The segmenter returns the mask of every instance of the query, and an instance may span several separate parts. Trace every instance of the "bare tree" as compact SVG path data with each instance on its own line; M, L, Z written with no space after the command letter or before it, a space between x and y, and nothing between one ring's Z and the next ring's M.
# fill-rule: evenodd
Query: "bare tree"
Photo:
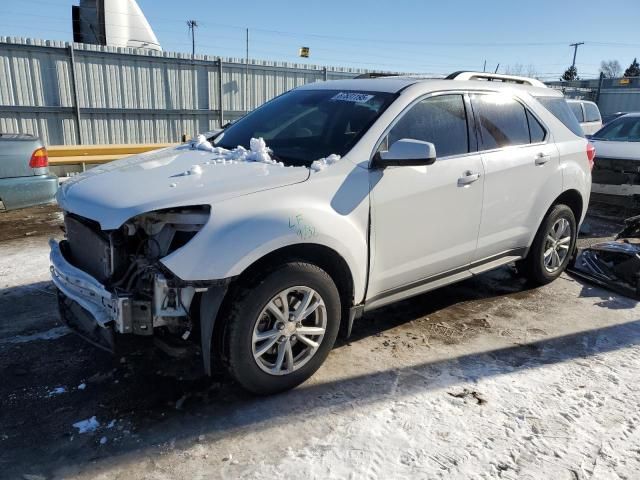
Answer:
M601 61L600 72L603 73L606 78L615 78L620 77L622 72L622 68L620 64L617 60L611 60L607 61Z

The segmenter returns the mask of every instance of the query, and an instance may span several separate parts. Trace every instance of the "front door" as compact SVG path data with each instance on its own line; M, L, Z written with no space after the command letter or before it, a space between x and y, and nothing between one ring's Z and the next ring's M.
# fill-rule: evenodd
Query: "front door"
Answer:
M415 288L446 272L464 271L474 256L481 217L484 175L483 166L468 124L468 103L462 94L448 94L427 97L419 101L405 111L382 142L380 150L384 150L399 139L407 138L431 142L436 146L437 159L432 166L397 166L371 171L371 254L370 277L367 296L369 300L390 295L399 290Z

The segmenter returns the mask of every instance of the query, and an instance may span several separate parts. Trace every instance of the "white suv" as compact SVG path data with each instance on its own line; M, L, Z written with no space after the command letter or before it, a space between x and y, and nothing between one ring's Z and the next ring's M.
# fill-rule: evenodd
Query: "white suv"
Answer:
M221 365L247 390L263 394L292 388L311 376L327 357L341 326L348 336L355 320L368 311L515 261L519 270L537 285L556 279L568 263L589 198L593 152L561 94L532 81L461 73L451 79L437 80L404 77L333 81L305 85L279 96L210 138L129 158L99 167L64 183L57 198L65 213L66 241L51 241L52 278L58 289L63 320L96 345L112 351L145 338L170 354L201 353L206 373Z

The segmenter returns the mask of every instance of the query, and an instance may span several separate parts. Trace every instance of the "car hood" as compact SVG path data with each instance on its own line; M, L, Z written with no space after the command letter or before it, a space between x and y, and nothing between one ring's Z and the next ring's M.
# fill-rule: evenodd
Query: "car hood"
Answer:
M302 182L309 178L310 170L305 167L286 167L257 162L236 162L217 160L217 154L200 150L193 150L188 144L133 156L99 166L64 182L58 192L57 200L62 209L96 221L106 230L117 228L134 216L154 210L191 205L212 204L234 197Z
M617 159L640 160L640 142L627 142L607 141L603 141L592 139L591 142L594 146L596 150L596 157Z

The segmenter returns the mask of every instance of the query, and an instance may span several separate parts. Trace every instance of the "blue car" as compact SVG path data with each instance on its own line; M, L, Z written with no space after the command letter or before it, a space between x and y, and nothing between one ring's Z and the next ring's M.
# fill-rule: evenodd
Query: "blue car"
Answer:
M58 177L50 172L49 168L47 151L40 139L36 136L25 134L6 134L0 133L0 211L26 207L53 201L58 187Z

